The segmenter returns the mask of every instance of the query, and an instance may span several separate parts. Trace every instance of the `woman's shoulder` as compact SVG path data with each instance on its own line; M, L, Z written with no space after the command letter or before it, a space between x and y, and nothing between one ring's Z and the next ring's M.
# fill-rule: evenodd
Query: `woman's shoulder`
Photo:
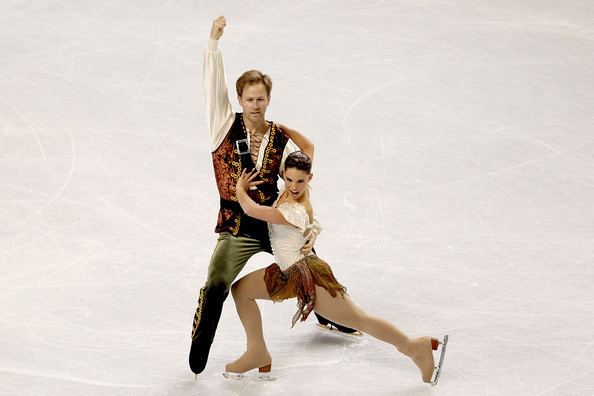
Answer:
M279 203L277 207L279 210L282 206L283 207L293 210L302 211L307 213L307 208L303 203L284 201L286 202Z
M309 217L308 210L305 205L297 202L291 202L285 201L277 206L277 209L281 211L281 212L288 222L300 227L306 227L309 223Z

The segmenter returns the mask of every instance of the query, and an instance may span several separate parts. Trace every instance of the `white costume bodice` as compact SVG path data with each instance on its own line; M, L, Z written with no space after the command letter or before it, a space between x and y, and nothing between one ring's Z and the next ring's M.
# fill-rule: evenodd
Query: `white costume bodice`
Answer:
M309 222L309 217L306 209L303 205L292 202L284 202L276 207L291 225L268 223L270 240L276 264L284 271L293 264L304 257L300 250L305 243L306 238L302 235L306 229L314 227Z

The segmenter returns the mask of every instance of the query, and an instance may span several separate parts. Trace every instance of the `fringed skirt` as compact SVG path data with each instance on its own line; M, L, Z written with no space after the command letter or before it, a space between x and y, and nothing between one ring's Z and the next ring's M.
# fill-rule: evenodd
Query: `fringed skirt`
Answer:
M298 303L298 309L292 320L292 328L300 317L304 322L315 306L315 285L322 287L326 290L335 298L338 292L343 296L346 292L346 288L337 281L333 274L331 269L327 263L314 255L309 255L293 264L283 272L277 264L272 264L266 268L264 280L270 297L273 301L281 301L295 297L297 297Z

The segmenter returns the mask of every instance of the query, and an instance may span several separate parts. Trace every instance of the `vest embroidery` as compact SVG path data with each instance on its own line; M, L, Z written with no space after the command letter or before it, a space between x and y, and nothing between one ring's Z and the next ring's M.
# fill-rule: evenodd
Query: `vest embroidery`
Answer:
M247 132L244 127L241 113L236 113L236 118L229 132L221 144L212 154L214 170L221 203L215 232L229 232L234 236L245 234L252 236L267 236L267 226L265 222L246 216L239 205L235 193L235 185L244 167L249 165L244 164L235 145L236 140L245 138ZM249 196L257 203L263 205L271 205L278 195L278 189L276 183L279 176L279 170L283 152L288 139L287 135L277 128L274 124L269 122L270 128L269 139L264 152L262 164L259 174L260 179L265 182L254 191L248 191Z

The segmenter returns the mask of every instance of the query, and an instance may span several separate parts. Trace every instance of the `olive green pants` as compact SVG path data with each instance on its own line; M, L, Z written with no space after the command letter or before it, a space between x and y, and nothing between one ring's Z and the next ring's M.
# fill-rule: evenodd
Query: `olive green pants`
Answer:
M205 287L210 288L214 287L223 290L226 296L228 293L231 285L251 257L257 253L262 252L272 253L268 240L264 242L258 239L241 236L236 237L226 232L220 234L214 251L210 261Z
M220 234L214 251L210 261L206 283L201 289L192 329L192 344L189 356L189 363L193 373L199 373L203 371L206 365L210 348L214 339L224 302L228 295L232 283L250 258L258 252L272 252L268 239L264 241L250 237L234 236L225 232Z

